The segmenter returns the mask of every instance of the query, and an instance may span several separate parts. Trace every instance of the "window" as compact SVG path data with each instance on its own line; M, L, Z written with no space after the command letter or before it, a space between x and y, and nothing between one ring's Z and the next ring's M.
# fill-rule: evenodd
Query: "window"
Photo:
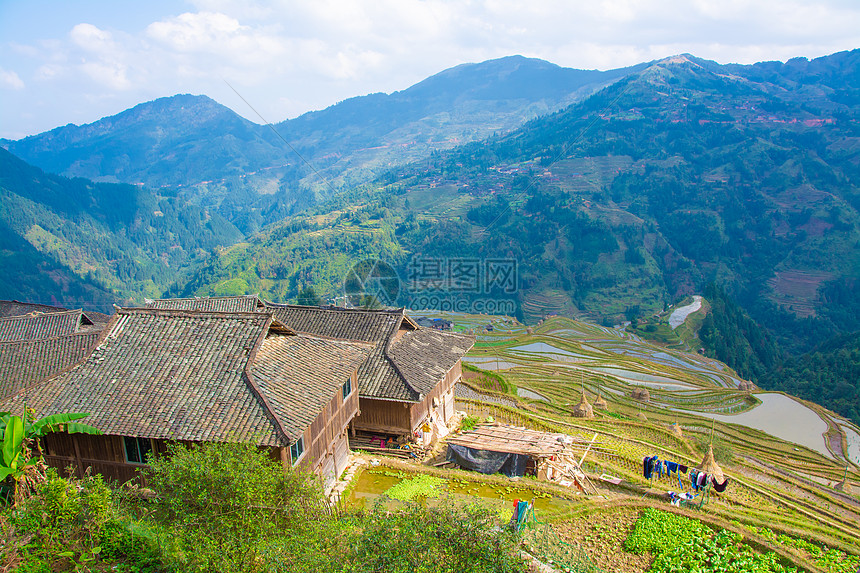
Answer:
M131 463L145 464L152 450L152 445L150 439L144 438L124 437L125 452L126 460Z
M343 399L346 400L346 398L350 395L352 391L352 387L351 378L349 378L344 384L342 388L343 392Z
M303 437L298 439L295 443L290 446L290 451L291 459L294 466L301 457L304 452L304 448Z

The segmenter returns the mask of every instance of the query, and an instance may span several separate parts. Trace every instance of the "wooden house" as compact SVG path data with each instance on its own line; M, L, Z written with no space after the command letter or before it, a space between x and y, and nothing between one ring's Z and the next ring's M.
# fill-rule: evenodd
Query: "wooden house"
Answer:
M124 481L135 477L151 452L164 452L166 442L249 442L265 448L286 465L298 466L319 474L328 488L345 467L348 449L346 428L358 410L357 371L370 352L370 345L298 334L281 324L270 312L220 312L144 309L120 309L99 337L95 349L87 358L66 371L24 389L0 403L0 410L16 411L25 403L41 416L65 412L89 412L84 422L100 429L105 435L56 434L45 437L46 462L55 467L75 466L80 473L89 467L105 476Z
M335 339L368 343L373 345L371 353L358 369L359 413L353 423L353 429L391 435L411 435L429 422L448 424L454 414L454 387L461 377L461 358L474 345L474 337L420 327L402 309L386 310L349 309L329 306L320 307L278 304L260 300L256 295L229 297L205 297L146 301L149 308L196 310L234 310L272 312L280 322L296 332Z
M358 369L360 412L353 424L353 429L393 435L412 435L428 422L448 424L454 414L454 387L461 377L461 359L474 343L473 337L419 327L403 310L368 310L331 307L314 307L265 303L281 322L298 332L334 338L361 341L373 344L373 350Z

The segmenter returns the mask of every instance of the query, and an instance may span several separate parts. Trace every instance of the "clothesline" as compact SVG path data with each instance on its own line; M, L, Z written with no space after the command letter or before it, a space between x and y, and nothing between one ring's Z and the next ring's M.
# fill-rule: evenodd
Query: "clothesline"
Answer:
M643 458L643 477L652 481L654 474L661 478L664 474L668 477L673 473L677 473L679 487L683 489L684 487L681 477L689 471L690 482L692 489L696 491L707 486L713 487L714 491L722 493L726 489L729 479L725 478L723 482L719 483L708 473L696 468L690 468L683 464L667 460L660 460L658 456L647 456Z

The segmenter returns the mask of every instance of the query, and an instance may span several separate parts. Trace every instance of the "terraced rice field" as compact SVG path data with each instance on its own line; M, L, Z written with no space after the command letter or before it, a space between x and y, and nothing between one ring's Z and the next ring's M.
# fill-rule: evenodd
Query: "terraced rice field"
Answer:
M612 515L614 503L665 507L665 491L679 488L677 477L648 482L640 475L643 456L656 454L694 466L700 463L708 444L712 444L718 461L731 482L725 493L715 495L697 515L714 527L735 528L770 551L785 552L776 535L790 536L857 555L860 535L860 499L832 489L843 477L847 463L854 492L860 490L860 430L834 414L774 392L739 392L740 378L727 366L702 356L652 345L622 330L556 317L544 321L528 334L525 327L504 319L482 316L453 316L449 313L444 317L454 321L456 330L467 331L492 323L494 332L481 331L482 337L469 354L467 364L503 377L508 392L474 389L456 391L458 409L518 425L567 433L587 440L596 434L599 448L589 454L584 467L594 477L605 473L623 479L619 487L603 484L603 501L571 509L571 515ZM609 403L606 410L596 409L592 420L571 417L571 406L579 402L583 387L589 402L594 403L598 393ZM818 566L810 553L787 552L801 570L838 571ZM581 531L575 517L558 516L561 531ZM648 400L644 402L631 398L635 388L648 388ZM826 431L842 439L824 441ZM844 450L833 451L833 443L845 445Z

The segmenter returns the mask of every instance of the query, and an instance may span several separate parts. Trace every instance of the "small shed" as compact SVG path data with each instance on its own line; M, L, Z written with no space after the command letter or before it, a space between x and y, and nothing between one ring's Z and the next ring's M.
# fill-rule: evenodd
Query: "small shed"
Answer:
M447 459L465 469L487 474L502 473L510 477L526 475L527 470L531 473L536 473L537 468L544 460L561 454L564 449L564 443L561 435L550 434L521 427L498 424L484 424L469 432L448 439Z
M536 431L521 427L498 424L485 424L470 432L449 439L447 460L455 463L464 469L476 471L486 474L500 472L511 477L535 474L539 480L553 481L565 487L572 487L585 494L595 494L597 490L582 470L580 464L592 447L600 447L593 442L597 435L589 442L567 435ZM575 450L583 450L582 456Z

